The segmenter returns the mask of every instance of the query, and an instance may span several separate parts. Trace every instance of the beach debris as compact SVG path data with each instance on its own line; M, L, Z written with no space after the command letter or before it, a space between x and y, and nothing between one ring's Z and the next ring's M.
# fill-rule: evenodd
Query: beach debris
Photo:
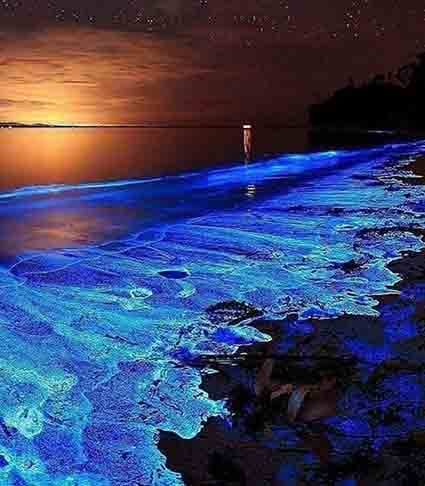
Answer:
M252 305L247 303L232 300L223 302L210 306L206 309L206 313L210 322L216 325L222 324L234 325L246 320L256 318L262 316L263 312Z

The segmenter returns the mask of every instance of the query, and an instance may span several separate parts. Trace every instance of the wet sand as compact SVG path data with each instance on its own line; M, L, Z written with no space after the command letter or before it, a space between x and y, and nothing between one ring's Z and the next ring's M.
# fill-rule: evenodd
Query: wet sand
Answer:
M235 358L236 366L225 362L210 366L218 372L204 375L202 387L216 400L225 399L232 414L232 426L220 418L209 419L200 434L191 440L183 440L173 433L161 432L160 448L167 458L167 468L180 473L187 485L257 485L339 484L376 485L425 484L425 473L422 469L425 439L425 422L421 424L425 400L404 382L411 379L420 389L425 377L425 251L417 253L407 252L399 259L390 263L390 269L403 279L394 287L400 295L378 296L380 317L350 316L336 319L309 321L300 325L294 317L279 321L256 320L253 325L274 338L270 343L241 348ZM333 386L307 396L300 407L295 421L291 422L286 411L288 402L283 402L277 415L269 411L254 421L251 404L256 401L253 384L266 357L279 355L306 359L310 363L320 363L320 358L331 356L335 361ZM338 428L332 420L351 414L354 418L352 427ZM418 175L425 177L425 158L420 158L408 167ZM423 180L407 178L404 182L424 184ZM351 370L344 360L348 357L354 361ZM403 396L412 398L404 404ZM346 271L355 272L355 268L347 267ZM299 383L299 375L291 381ZM391 354L386 348L391 342Z

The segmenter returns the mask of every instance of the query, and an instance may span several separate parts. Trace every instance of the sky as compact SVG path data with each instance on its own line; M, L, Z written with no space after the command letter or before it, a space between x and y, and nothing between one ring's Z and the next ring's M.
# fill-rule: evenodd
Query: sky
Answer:
M415 54L425 49L425 4L418 0L74 0L0 0L0 121L52 123L239 122L305 123L308 105L326 97L352 77L359 82L414 60Z

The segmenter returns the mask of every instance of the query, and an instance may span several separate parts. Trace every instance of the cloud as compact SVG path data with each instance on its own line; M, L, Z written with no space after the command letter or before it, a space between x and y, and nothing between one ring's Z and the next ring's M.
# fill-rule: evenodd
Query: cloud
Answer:
M351 75L363 79L372 73L388 70L406 61L406 52L413 53L417 36L414 31L401 37L393 34L392 49L383 49L384 43L375 37L366 36L358 40L335 42L330 38L328 28L338 22L342 15L340 7L332 9L331 2L322 2L323 14L319 25L305 36L306 26L312 24L315 8L308 9L305 0L293 4L294 13L301 19L298 30L290 35L285 27L284 8L276 9L274 0L211 2L202 11L193 7L194 3L176 0L132 1L134 7L142 4L145 14L160 11L169 16L182 16L190 20L178 25L178 31L147 33L142 25L132 32L128 25L108 23L119 2L105 2L105 9L97 9L104 17L104 24L85 26L41 22L42 15L24 32L10 27L1 34L2 59L0 65L3 99L0 103L0 119L20 121L101 123L152 121L262 119L276 121L300 121L307 105L345 83ZM93 9L96 4L89 0L80 8ZM241 11L246 12L246 18L235 21ZM273 29L277 18L281 23ZM274 18L268 15L273 10Z
M169 94L173 83L183 81L209 72L209 67L196 65L191 60L191 55L185 46L177 46L170 42L156 40L151 37L133 33L79 28L78 33L78 43L75 42L76 35L75 31L51 29L17 41L14 36L3 40L3 50L9 54L0 65L3 101L0 105L0 118L21 121L96 122L139 121L143 119L156 119L161 117L161 107L170 106Z
M0 98L0 108L6 108L11 109L21 106L25 108L29 106L33 108L44 108L47 106L54 106L54 103L51 103L45 100L28 100L16 99Z

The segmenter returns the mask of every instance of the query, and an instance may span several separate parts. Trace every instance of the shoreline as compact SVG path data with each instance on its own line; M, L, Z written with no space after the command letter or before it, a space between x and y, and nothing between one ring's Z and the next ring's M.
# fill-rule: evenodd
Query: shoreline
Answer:
M254 380L259 367L223 365L212 366L219 373L203 375L202 388L215 400L230 399L228 405L234 420L233 429L221 418L210 418L197 436L190 440L181 439L174 433L160 432L159 450L166 456L168 468L181 474L186 485L258 485L299 484L294 480L301 477L313 484L334 484L341 480L351 480L360 485L379 484L401 484L388 482L388 470L399 481L412 474L415 469L415 459L420 456L418 438L423 438L425 427L405 427L402 409L393 409L385 404L385 381L415 374L421 381L425 362L425 249L418 252L404 252L401 257L389 263L387 267L402 279L392 287L400 294L376 296L381 317L355 316L349 315L335 319L311 320L301 323L289 317L281 321L258 319L250 325L271 336L273 341L239 348L235 356L244 356L243 360L259 356L292 353L301 356L333 355L337 359L348 355L356 359L355 369L344 378L338 375L335 387L302 403L297 420L291 423L286 415L280 412L281 417L258 434L247 430L242 402L253 401L253 396L235 397L235 389ZM366 416L363 422L373 423L373 428L362 439L372 438L382 424L399 424L402 430L372 445L365 461L363 444L352 450L347 442L355 442L359 438L342 437L332 431L332 419L347 412L349 404L348 393L362 395L367 402L373 394L381 405L374 408L372 416L361 409L353 411L354 415ZM395 343L396 357L393 352L385 356L382 339L385 334L402 337ZM405 167L418 176L425 176L424 156ZM372 359L361 359L380 345L383 354ZM407 446L410 455L399 453L397 447ZM411 335L406 334L404 320L409 321ZM417 178L418 183L423 185L424 181ZM346 346L347 342L352 342L351 348ZM425 230L417 232L425 236Z
M416 142L425 139L425 132L420 130L394 129L369 129L346 126L341 127L337 126L330 126L310 125L308 129L310 146L320 149L326 149L330 148L341 149L350 149L379 146L384 144Z

